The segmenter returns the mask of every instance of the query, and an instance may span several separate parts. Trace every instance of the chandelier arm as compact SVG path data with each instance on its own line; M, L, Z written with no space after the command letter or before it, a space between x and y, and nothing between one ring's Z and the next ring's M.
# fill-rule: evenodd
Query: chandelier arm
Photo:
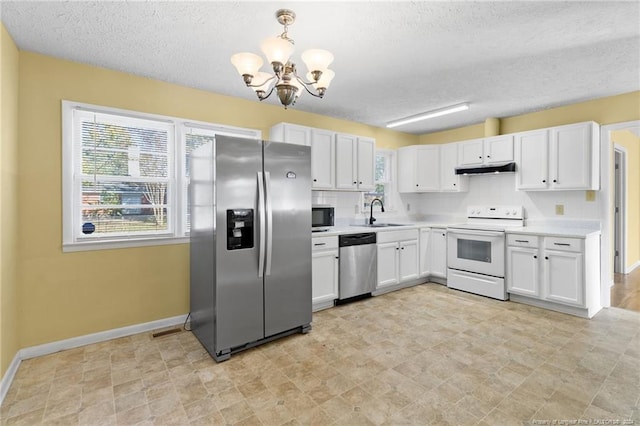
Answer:
M322 96L315 94L308 89L308 86L314 83L307 83L299 78L296 73L294 75L298 82L300 82L307 92L311 95L318 98L322 98Z
M247 87L259 87L263 86L268 82L272 80L278 76L274 75L273 76L263 82L262 84L258 85L254 85L248 84Z
M271 89L267 95L261 98L258 99L261 101L267 99L273 92L276 86L277 85L273 85L271 88Z

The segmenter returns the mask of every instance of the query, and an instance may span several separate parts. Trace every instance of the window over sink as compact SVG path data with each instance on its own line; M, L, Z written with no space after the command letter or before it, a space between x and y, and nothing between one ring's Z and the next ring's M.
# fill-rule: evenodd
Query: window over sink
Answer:
M386 211L390 211L394 210L392 193L395 191L394 173L395 163L395 151L378 149L380 150L376 150L375 159L374 179L375 189L372 191L362 193L362 211L367 213L370 211L371 201L376 198L382 199ZM378 202L374 206L374 211L380 211L380 206Z

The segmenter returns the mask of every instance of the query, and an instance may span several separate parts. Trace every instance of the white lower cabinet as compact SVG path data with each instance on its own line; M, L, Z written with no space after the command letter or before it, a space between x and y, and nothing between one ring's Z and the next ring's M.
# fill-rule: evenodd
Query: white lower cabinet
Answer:
M507 239L507 289L512 300L531 304L589 318L600 310L599 288L600 278L599 233L592 233L583 238L572 238L540 235L508 234Z
M429 260L430 270L430 276L438 278L446 279L447 275L447 245L446 228L431 228L430 233Z
M419 279L418 260L418 229L411 230L379 232L377 236L377 279L376 290L382 289L414 280Z
M430 241L431 229L427 227L424 227L419 229L419 236L420 240L419 245L420 252L419 259L419 273L421 277L425 277L430 275L430 261L429 257L430 249Z
M334 306L334 300L338 298L339 257L338 238L339 237L335 236L312 238L312 301L314 311Z

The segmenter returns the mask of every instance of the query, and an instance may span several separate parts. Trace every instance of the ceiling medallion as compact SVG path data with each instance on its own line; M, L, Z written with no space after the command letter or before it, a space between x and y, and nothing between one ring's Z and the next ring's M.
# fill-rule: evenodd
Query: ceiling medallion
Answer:
M329 67L334 58L330 52L320 49L309 49L302 53L301 57L309 71L306 76L306 81L298 76L295 63L291 62L290 57L294 49L294 40L288 37L288 26L294 23L296 15L293 11L285 9L279 9L275 15L279 23L285 27L283 33L275 37L265 39L261 45L261 49L273 69L273 74L259 71L264 61L261 57L253 53L245 52L235 54L231 57L231 61L243 79L247 87L251 87L256 93L260 101L268 98L275 90L281 103L286 109L290 105L294 105L299 96L303 93L303 88L312 96L322 98L335 74ZM311 92L310 87L317 93Z

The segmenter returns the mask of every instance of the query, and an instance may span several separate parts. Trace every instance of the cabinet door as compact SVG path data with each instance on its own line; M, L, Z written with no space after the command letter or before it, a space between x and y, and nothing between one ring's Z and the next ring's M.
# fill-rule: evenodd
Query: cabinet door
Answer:
M592 128L590 123L581 123L579 124L559 127L551 129L551 153L550 157L551 161L551 172L549 177L552 189L591 189L591 136Z
M447 254L446 239L446 229L431 229L431 244L429 252L431 275L437 277L446 278L447 272L447 263L446 258Z
M583 268L583 253L578 253L555 251L544 251L545 281L546 286L544 295L547 300L568 304L580 306L584 306L584 300L583 293L584 289Z
M430 242L431 228L420 228L420 239L419 248L420 252L419 259L419 273L421 277L428 276L430 273L430 260L429 256L430 248Z
M375 144L375 140L367 138L358 138L357 143L357 167L358 189L367 191L375 189L374 180Z
M458 191L462 190L459 184L460 177L455 174L455 169L458 165L458 144L450 143L452 144L445 144L440 146L440 156L441 160L440 164L441 170L440 176L441 190L446 191Z
M414 146L398 148L397 171L396 175L398 180L398 191L401 193L416 192L417 188L416 173L416 147Z
M312 253L312 303L315 304L328 301L333 300L338 298L338 272L339 262L337 249L336 250L322 251Z
M396 242L392 242L388 243L377 244L377 280L378 280L376 288L379 288L396 284L398 283L398 270L399 244Z
M440 185L440 166L439 145L428 145L424 146L420 146L416 148L416 191L439 191Z
M357 141L355 136L342 134L336 134L335 146L336 154L336 189L357 189L356 172L356 152L357 150L356 145Z
M513 135L506 135L504 136L497 136L484 139L484 160L485 164L489 164L513 161L514 157L513 140Z
M286 124L288 125L284 125L284 142L294 144L309 146L311 143L310 128L300 126L290 125Z
M335 148L334 141L335 135L333 132L317 129L311 129L311 158L312 180L312 188L317 189L329 189L334 188L335 164Z
M516 134L515 146L517 167L516 176L516 190L534 190L547 189L548 185L548 133L547 129L543 129L535 131Z
M479 139L475 140L472 140L459 143L460 159L460 165L479 165L483 164L484 159L483 154L483 139Z
M508 292L527 296L540 297L539 274L539 253L538 249L531 248L515 247L507 247L507 275L506 279Z
M399 281L403 282L417 279L419 277L418 270L418 240L401 241L399 245L400 246L399 271Z

